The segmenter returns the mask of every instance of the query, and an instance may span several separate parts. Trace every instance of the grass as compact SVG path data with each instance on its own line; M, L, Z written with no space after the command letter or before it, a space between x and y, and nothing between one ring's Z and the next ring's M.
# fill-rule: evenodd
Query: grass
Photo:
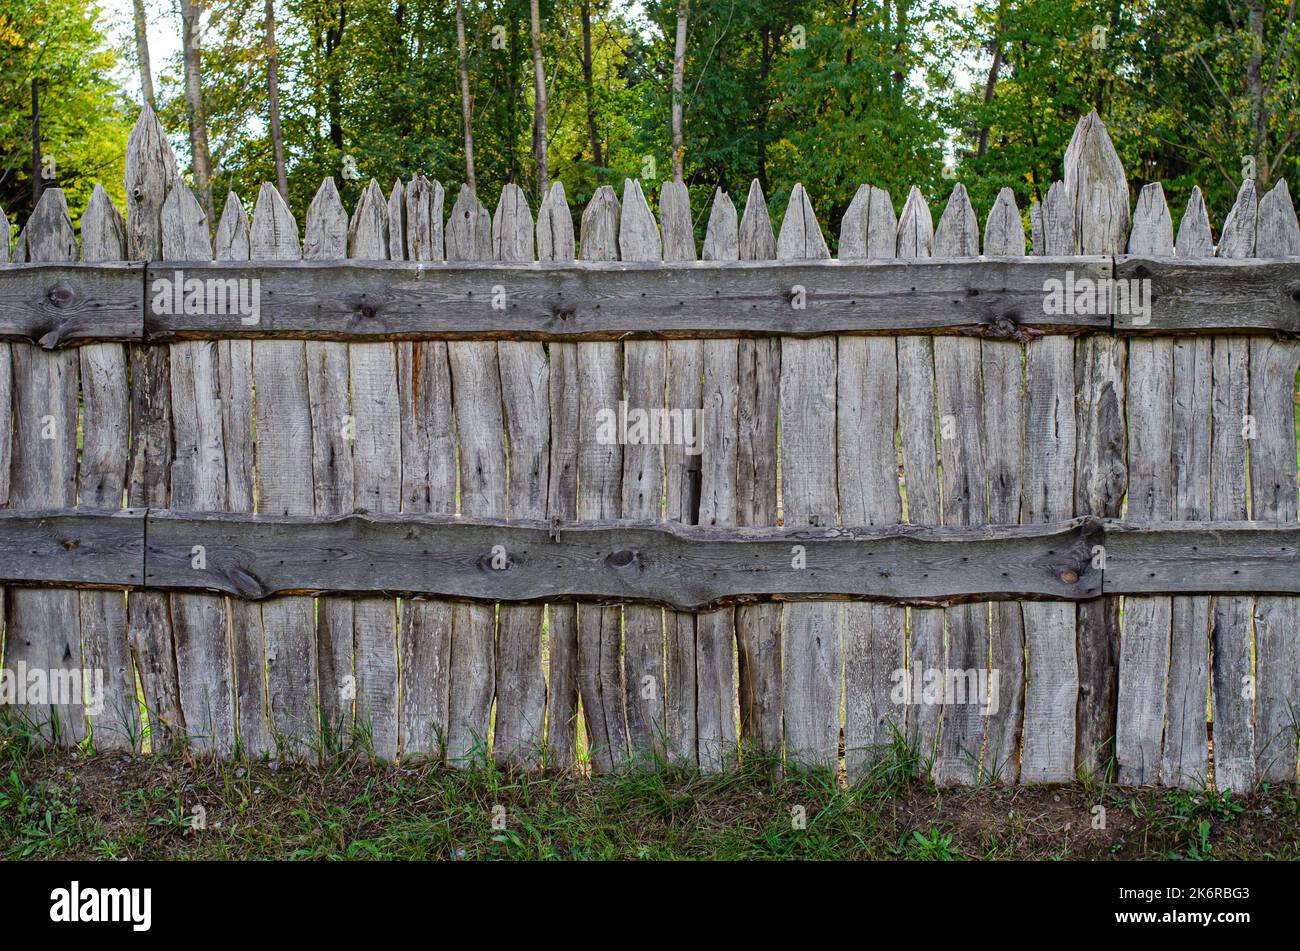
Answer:
M669 768L632 770L611 776L513 775L481 759L460 770L426 763L378 764L348 753L328 765L220 762L171 751L149 756L40 749L14 730L0 731L0 858L324 859L912 859L916 860L1109 858L1300 859L1300 802L1293 788L1265 790L1245 799L1203 791L1135 790L1102 784L941 790L914 776L915 754L899 743L864 781L851 788L827 773L778 773L770 760L751 755L737 772L707 777Z

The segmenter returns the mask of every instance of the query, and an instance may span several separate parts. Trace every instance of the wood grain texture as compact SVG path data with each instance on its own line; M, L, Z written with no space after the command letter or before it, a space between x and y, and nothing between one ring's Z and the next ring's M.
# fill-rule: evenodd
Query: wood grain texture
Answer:
M79 361L76 352L51 353L29 344L12 345L12 453L9 504L16 509L52 508L76 504L78 483L78 421ZM13 678L26 668L69 679L78 688L82 688L83 659L79 597L74 590L13 590L7 598L5 667ZM24 254L31 261L75 261L79 250L62 188L48 188L42 193L25 228ZM73 747L86 737L88 725L83 690L14 710L46 740Z
M530 341L502 341L497 344L501 393L499 403L506 435L506 467L508 474L504 513L512 517L541 519L547 516L551 424L549 397L549 364L542 343ZM499 629L496 662L496 705L494 755L499 763L529 769L541 767L544 759L547 691L542 658L543 607L501 606L498 618ZM509 184L503 190L493 223L493 242L497 260L532 262L534 252L534 222L522 189Z
M665 721L666 665L663 611L655 607L629 606L623 610L623 680L630 756L641 765L650 766L665 753L666 725ZM665 447L657 433L634 437L630 430L623 449L622 512L626 519L657 519L662 517L665 492ZM657 341L630 341L624 345L624 384L627 413L664 410L668 381L667 344ZM656 262L661 258L661 234L638 181L625 178L619 225L619 248L621 261ZM622 415L618 406L603 407L603 411Z
M898 420L898 371L896 347L893 340L841 337L837 342L837 402L838 480L842 523L846 526L888 525L901 523L902 513L895 449L895 431ZM895 736L906 730L906 707L891 696L898 672L905 671L905 610L884 604L845 605L844 609L845 705L844 741L847 773L851 782L860 778L882 755ZM870 186L861 186L841 224L840 254L893 256L897 227L887 193Z
M129 455L129 384L126 349L116 344L96 344L79 349L82 396L82 446L78 477L77 504L109 510L123 506ZM103 670L102 694L88 708L91 731L97 750L137 750L142 734L135 674L129 650L125 598L117 591L79 594L83 656L87 670ZM126 257L125 223L105 191L97 184L80 222L82 261L120 261ZM0 405L8 401L0 394Z
M572 520L577 518L579 432L578 345L555 343L549 346L550 374L550 450L547 510L550 519ZM570 604L550 604L547 608L548 632L548 657L546 766L565 770L575 763L578 715L578 647L577 606ZM537 224L537 249L540 262L564 263L574 260L576 249L572 216L562 182L554 182L539 209Z
M395 347L390 343L350 344L348 351L348 371L351 401L353 510L376 513L398 512L401 505L401 430ZM398 748L397 710L398 696L398 671L396 603L390 598L367 598L353 603L353 618L355 742L372 755L382 759L395 758ZM348 254L351 259L387 261L390 254L387 203L377 183L372 179L363 191L349 223Z
M307 340L305 347L308 392L311 414L312 478L315 493L314 510L318 516L350 514L354 508L355 479L351 440L356 429L349 398L349 357L347 344ZM355 620L352 601L325 597L316 600L316 631L319 715L324 750L352 743L356 689L353 647ZM303 257L309 260L339 260L347 257L349 220L333 179L326 176L309 206L304 225Z
M627 763L629 753L626 715L624 711L620 608L581 603L578 608L578 681L586 732L588 758L593 772L608 772ZM598 411L617 405L623 394L622 346L614 343L582 343L577 345L579 406L577 514L579 519L617 518L620 513L623 460L622 444L616 440L599 439ZM618 258L620 205L611 186L598 187L581 218L581 254L584 260L607 261Z
M280 515L312 515L316 509L313 471L312 421L305 345L299 341L254 341L252 354L256 393L257 471L257 508L260 513ZM319 734L316 704L318 685L314 600L306 596L269 601L262 606L263 641L266 661L266 696L272 750L282 757L300 758L313 748ZM302 255L298 227L286 202L269 182L262 184L251 223L250 254L253 259L297 260Z
M133 507L167 507L169 499L170 462L173 452L170 388L170 347L157 345L130 348L129 360L132 439L127 504ZM142 591L128 601L128 622L131 647L141 684L152 743L161 745L186 734L181 706L172 626L166 594ZM125 164L127 255L131 261L158 261L162 253L161 206L179 177L175 156L162 128L147 103L128 137Z
M827 527L837 525L839 502L836 483L836 339L828 336L804 340L782 339L780 408L782 480L782 499L786 526ZM787 763L800 766L835 770L838 761L843 681L841 610L835 605L793 603L786 606L783 627L783 713ZM782 260L818 259L830 256L806 191L796 184L777 239L777 256ZM794 562L800 553L791 551L791 566L809 570ZM816 285L803 291L816 294ZM800 298L792 296L792 307Z
M757 527L778 525L777 468L781 341L772 339L753 340L743 339L738 343L737 446L737 525ZM781 609L779 605L741 605L736 612L740 730L742 741L756 749L780 755L783 744L781 661ZM776 258L776 241L762 189L756 179L750 185L739 229L739 260L762 261Z

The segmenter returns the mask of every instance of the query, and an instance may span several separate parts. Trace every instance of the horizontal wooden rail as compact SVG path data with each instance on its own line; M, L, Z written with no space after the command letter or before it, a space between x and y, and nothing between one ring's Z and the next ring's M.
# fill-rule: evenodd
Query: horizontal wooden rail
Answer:
M757 600L872 600L921 605L1014 599L1087 600L1107 594L1245 593L1300 594L1300 528L1247 522L1137 524L1089 517L1055 524L973 528L937 528L903 525L885 529L711 529L664 522L601 521L562 524L407 515L309 518L131 509L120 511L0 512L0 583L216 591L248 599L303 593L420 595L489 602L648 602L684 610Z
M417 339L525 339L554 341L933 333L1023 340L1042 335L1116 331L1123 334L1300 333L1300 260L1150 258L1096 256L791 262L500 264L414 264L403 262L335 262L0 265L0 338L30 342L49 348L93 342L269 337L353 341Z

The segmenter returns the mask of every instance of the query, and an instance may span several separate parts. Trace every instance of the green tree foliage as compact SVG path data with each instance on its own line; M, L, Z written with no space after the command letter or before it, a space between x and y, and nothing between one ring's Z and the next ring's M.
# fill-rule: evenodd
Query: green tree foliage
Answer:
M84 207L97 180L115 197L122 201L125 140L134 111L109 77L118 60L105 36L98 6L87 0L0 0L0 202L11 221L25 221L32 207L32 177L46 172L42 185L64 188L74 218ZM32 168L31 80L39 79L42 168Z

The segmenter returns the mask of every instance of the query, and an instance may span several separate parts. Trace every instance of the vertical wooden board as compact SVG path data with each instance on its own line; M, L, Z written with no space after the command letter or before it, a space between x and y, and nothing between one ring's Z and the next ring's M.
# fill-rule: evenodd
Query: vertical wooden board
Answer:
M1043 249L1040 253L1047 255L1071 255L1077 253L1077 227L1074 218L1073 199L1064 182L1054 182L1050 187L1042 207L1042 227Z
M0 344L0 418L9 422L0 429L0 508L8 504L11 467L12 431L12 372L11 349L8 344ZM11 239L10 224L2 208L0 208L0 263L11 263ZM0 634L4 630L7 614L7 593L5 588L0 587ZM4 656L0 653L0 665Z
M550 449L547 512L552 520L570 521L577 518L579 405L578 374L578 344L553 343L549 347L550 369L549 409L550 413ZM565 770L573 765L576 755L576 733L578 710L578 612L574 604L548 604L548 657L546 766ZM537 224L537 244L539 261L562 263L574 261L575 253L573 222L562 182L555 181L539 209Z
M1117 710L1116 757L1119 781L1126 785L1149 785L1161 782L1162 746L1165 729L1172 613L1170 597L1127 597L1125 601L1121 638ZM1159 337L1135 339L1129 345L1128 400L1128 434L1129 456L1127 520L1133 521L1167 521L1172 517L1173 385L1173 339ZM1149 192L1144 188L1135 221L1134 238L1138 239L1144 224ZM1150 234L1142 242L1151 246ZM1169 246L1172 250L1172 231L1169 235Z
M390 343L349 344L348 359L351 398L353 497L353 510L377 514L396 513L401 507L400 413L395 346ZM354 601L355 741L379 759L393 759L397 753L398 660L397 655L396 604L392 598L361 598ZM390 256L387 205L377 183L372 180L363 191L348 228L349 258L361 260L387 260Z
M315 494L314 509L316 516L351 514L354 507L354 470L351 441L356 429L349 398L349 352L347 343L306 341L307 381L311 420L312 480ZM352 599L323 597L316 600L318 694L323 751L352 743L356 679L353 647L355 619ZM332 177L324 178L306 213L303 257L308 260L345 260L348 255L349 220Z
M1074 776L1079 675L1074 604L1058 602L1024 602L1023 609L1027 661L1023 740L1020 776L1021 783L1069 782ZM1026 347L1026 403L1022 519L1027 525L1067 519L1073 514L1076 437L1074 343L1067 337L1049 337L1029 342Z
M1252 597L1219 596L1214 599L1212 621L1212 730L1215 785L1218 789L1244 793L1253 789L1255 776L1255 744L1253 714L1255 687L1255 672L1252 654ZM1215 337L1214 341L1212 397L1213 401L1211 463L1211 517L1215 520L1238 520L1248 517L1246 470L1249 384L1248 369L1249 340L1244 337Z
M579 409L577 514L579 519L618 518L621 508L622 446L618 439L608 439L601 431L601 412L616 411L623 392L622 345L603 342L577 344ZM621 609L585 604L578 607L578 684L585 723L591 769L596 772L609 772L624 765L630 756L625 712L621 647ZM584 260L614 260L618 259L620 206L612 187L600 186L585 209L581 220L581 255Z
M1024 351L1019 343L986 340L981 342L983 389L983 420L986 449L985 471L988 484L988 521L992 524L1018 524L1021 508L1025 397L1023 373ZM1018 780L1024 697L1024 626L1020 603L995 601L990 607L990 678L996 674L997 702L985 718L985 747L981 776L1012 784ZM999 194L987 220L984 237L984 256L1024 256L1027 242L1012 190L1004 187Z
M12 468L9 503L12 508L44 509L76 505L79 367L76 351L47 352L32 344L12 344ZM48 678L52 688L57 681L65 692L82 683L83 661L79 595L72 589L10 589L7 606L5 667L16 680L27 670ZM43 192L26 226L25 260L33 262L75 261L79 253L63 190L51 187ZM48 702L17 711L46 740L74 747L87 736L86 708L79 694L48 697Z
M1297 495L1297 453L1295 423L1295 386L1300 363L1300 344L1294 341L1262 338L1251 338L1249 361L1250 384L1249 407L1256 431L1250 445L1251 515L1257 521L1295 526L1300 507ZM1256 670L1255 730L1256 738L1256 774L1258 781L1295 783L1297 776L1297 741L1300 725L1300 598L1261 595L1256 598L1254 618ZM1284 179L1260 201L1256 253L1260 257L1279 257L1300 255L1300 227Z
M837 404L838 480L842 525L847 526L888 525L902 521L894 432L898 422L898 367L894 339L843 336L837 340ZM845 686L844 742L847 774L851 783L861 778L906 728L906 706L893 700L899 675L905 675L905 610L891 605L850 603L843 606ZM897 224L888 194L873 186L862 185L841 222L840 260L894 256Z
M131 446L127 504L132 507L168 507L170 466L173 452L170 388L170 347L165 345L134 345L128 354L131 383ZM137 590L128 597L129 638L145 701L151 749L158 749L169 740L186 735L181 705L168 594ZM125 189L127 209L127 256L132 261L158 261L161 257L162 240L161 205L179 177L175 156L158 120L146 102L128 138L125 160Z
M489 341L448 343L454 411L459 442L460 512L464 515L502 517L506 504L506 462L501 404L502 395L496 344ZM458 603L453 608L448 745L448 761L464 765L469 758L488 755L495 674L496 642L496 619L493 607ZM467 187L462 187L446 228L448 260L490 260L492 235L487 211Z
M1207 708L1209 693L1210 598L1181 596L1172 598L1167 710L1161 771L1163 784L1187 788L1202 788L1208 781ZM1212 339L1207 337L1175 338L1173 349L1172 519L1183 521L1209 520L1210 514L1211 401L1212 379ZM1185 236L1191 241L1193 233L1180 227L1178 249L1181 254ZM1204 244L1209 245L1208 222L1203 228Z
M1194 186L1185 211L1180 221L1176 243L1176 254L1180 257L1191 259L1214 257L1214 246L1205 203L1199 186Z
M936 337L934 341L936 401L940 432L942 512L944 525L982 525L987 520L987 503L980 343L971 337ZM940 745L935 764L935 780L941 785L975 784L980 782L986 712L993 708L979 687L982 676L987 690L989 659L989 605L978 603L955 606L944 611L947 636L945 687L953 687L952 696L945 693ZM968 257L979 255L978 223L963 185L955 186L935 234L934 255L940 257Z
M936 525L941 521L935 405L934 357L931 337L903 336L897 339L899 386L899 426L907 504L906 516L909 523ZM910 684L944 667L944 612L939 609L908 609L908 652L906 676ZM907 741L918 749L925 769L929 771L937 751L942 705L942 693L927 699L910 691L907 695ZM933 241L932 215L919 190L913 185L898 224L897 257L907 259L931 256Z
M775 338L743 339L738 343L737 446L737 523L742 526L765 527L778 524L778 486L777 471L781 341ZM781 662L781 606L777 604L740 605L736 610L738 688L741 736L745 743L765 753L779 755L783 745ZM776 258L776 243L765 199L756 179L750 185L739 229L739 259L745 261L770 260Z
M389 228L389 258L396 261L406 260L406 210L407 206L405 190L400 178L395 180L387 201L387 217Z
M297 340L263 340L253 343L256 404L258 512L267 515L312 515L315 510L311 414L305 345ZM315 641L315 604L311 597L281 597L262 603L263 641L265 648L268 710L274 751L285 757L302 757L317 741L317 653ZM262 184L250 229L250 253L253 260L298 260L301 256L298 227L288 206L270 183Z
M497 344L501 393L499 402L506 434L508 482L505 487L505 514L511 518L545 519L547 512L550 446L549 363L540 341L502 341ZM494 754L499 763L533 769L542 765L545 743L546 686L542 653L543 606L501 605L496 664L496 708ZM497 260L532 263L534 250L534 222L523 190L510 183L503 189L493 222L493 242Z
M402 506L403 512L453 515L456 507L457 466L449 364L446 342L433 340L396 344L401 424ZM400 604L400 663L399 745L404 756L440 755L448 724L453 604L449 602L406 597ZM443 209L444 187L417 174L405 189L407 259L418 262L444 260Z
M836 482L836 341L833 336L808 339L782 339L780 410L783 507L786 527L832 527L838 523L838 498ZM841 608L835 603L790 602L785 606L783 641L783 704L787 762L797 766L832 769L837 767L841 722L842 681ZM803 186L795 185L776 245L779 260L826 259L830 254ZM805 570L797 561L798 552L792 553L792 569ZM791 288L792 304L798 300L796 289ZM815 295L818 288L810 287L803 293Z
M119 344L93 344L79 348L83 414L82 423L83 441L78 477L78 505L110 510L123 506L129 446L129 397L126 348ZM102 671L102 689L88 696L89 719L96 750L138 749L142 727L136 695L136 681L127 638L126 597L122 591L84 591L79 593L84 665L89 672ZM81 255L84 262L125 260L125 222L103 189L96 185L81 221ZM7 401L0 392L0 412ZM5 493L0 489L0 505Z
M254 412L253 347L251 340L218 340L219 373L227 483L227 508L233 512L252 512L254 508L255 447L253 437ZM266 707L266 656L264 648L262 604L227 597L226 610L229 618L235 682L238 737L245 755L261 755L272 750L271 729ZM218 261L248 261L250 252L250 223L241 201L233 192L228 195L217 231L215 254Z
M658 606L628 605L623 610L624 684L630 753L633 759L646 766L665 753L664 697L665 693L664 612ZM657 520L663 517L664 485L664 446L656 434L634 436L631 421L623 453L622 514L624 518ZM664 341L628 341L624 347L624 385L628 418L665 409L668 347ZM625 179L619 226L620 259L626 261L659 261L661 254L660 233L637 180Z
M1079 417L1075 515L1119 516L1125 491L1124 384L1125 344L1113 336L1093 335L1082 339L1076 349L1076 376ZM1074 254L1119 254L1125 249L1130 227L1129 193L1124 170L1103 123L1094 111L1080 119L1066 152L1064 163L1065 193L1072 208L1076 243ZM1080 768L1090 773L1109 771L1113 759L1118 687L1119 599L1109 597L1082 604L1077 609L1080 689L1077 711L1076 754Z
M1215 787L1243 793L1253 789L1256 780L1254 706L1257 689L1252 623L1254 598L1234 596L1214 598L1212 628L1212 728ZM1250 516L1247 462L1251 424L1249 359L1251 342L1245 336L1214 337L1212 397L1211 492L1211 516L1213 520L1240 519ZM1226 220L1216 252L1218 257L1239 258L1255 256L1258 203L1253 181L1246 179Z
M701 353L703 378L697 462L700 466L696 524L736 526L737 522L737 485L739 361L738 340L704 340ZM695 621L696 740L701 768L707 771L734 766L738 740L735 674L736 612L733 607L699 614ZM739 259L739 234L736 210L729 196L719 188L715 193L706 233L703 254L705 260L734 261ZM670 348L670 381L676 382L675 351ZM670 488L668 517L673 517L672 499L677 495ZM665 214L664 227L675 233L678 225L669 226L669 217ZM670 459L670 487L674 468L675 453ZM670 665L669 678L671 706L673 677ZM670 405L678 404L670 388Z
M171 472L171 507L201 511L225 511L228 499L218 346L213 340L173 344L171 356L171 398L175 449ZM191 746L227 756L236 746L234 679L225 598L209 595L180 594L170 597L181 703ZM206 215L188 187L178 184L168 195L161 212L163 260L192 261L213 258Z

